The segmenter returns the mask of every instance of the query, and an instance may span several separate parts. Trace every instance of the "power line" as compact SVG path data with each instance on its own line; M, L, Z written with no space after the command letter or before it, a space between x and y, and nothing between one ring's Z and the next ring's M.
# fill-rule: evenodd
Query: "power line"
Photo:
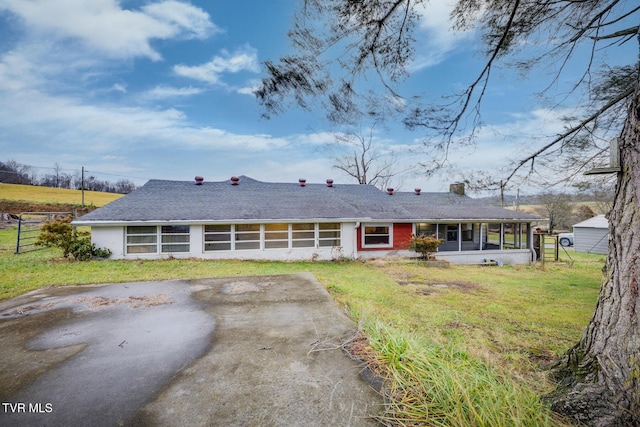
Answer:
M16 165L20 167L32 169L57 171L68 172L72 172L77 174L81 174L81 169L76 169L49 167L36 166L25 164L17 163L16 161ZM103 172L99 171L93 171L85 169L85 173L90 173L100 175L112 176L117 177L131 179L141 180L145 181L151 178L145 177L133 176ZM0 170L0 172L5 173L22 174L29 173L26 171L22 172L18 171L10 171Z
M149 178L137 177L109 173L96 171L93 171L85 169L85 173L91 173L103 175L119 177L125 178L136 179L145 180L149 180Z

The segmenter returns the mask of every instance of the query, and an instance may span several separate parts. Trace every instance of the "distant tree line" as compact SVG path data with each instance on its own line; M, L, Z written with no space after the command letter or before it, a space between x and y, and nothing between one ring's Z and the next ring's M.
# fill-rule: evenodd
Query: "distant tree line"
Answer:
M48 169L51 171L40 175L36 173L33 167L19 163L14 160L0 161L0 183L34 185L57 188L74 189L83 189L91 191L96 191L125 194L130 193L136 189L136 185L132 181L125 179L121 179L115 182L105 180L101 180L92 175L85 175L83 185L82 174L76 171L72 174L64 172L61 166L56 163L53 167Z

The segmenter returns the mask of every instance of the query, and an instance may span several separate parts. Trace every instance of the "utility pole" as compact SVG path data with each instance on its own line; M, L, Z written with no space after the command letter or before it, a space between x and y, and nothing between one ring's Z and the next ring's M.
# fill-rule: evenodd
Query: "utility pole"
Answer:
M82 204L81 202L81 204L84 209L85 204L84 206L84 166L82 166L81 184Z

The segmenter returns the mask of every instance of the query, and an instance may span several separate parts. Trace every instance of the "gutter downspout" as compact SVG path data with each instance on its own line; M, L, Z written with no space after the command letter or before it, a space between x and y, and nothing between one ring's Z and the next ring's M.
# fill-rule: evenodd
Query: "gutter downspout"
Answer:
M354 228L353 243L353 259L356 260L358 259L358 235L357 230L361 227L361 223L362 222L358 221L355 224Z
M537 261L537 257L533 243L533 228L530 223L526 223L528 224L529 233L528 231L528 244L531 254L532 263L538 262ZM543 250L541 246L541 251Z

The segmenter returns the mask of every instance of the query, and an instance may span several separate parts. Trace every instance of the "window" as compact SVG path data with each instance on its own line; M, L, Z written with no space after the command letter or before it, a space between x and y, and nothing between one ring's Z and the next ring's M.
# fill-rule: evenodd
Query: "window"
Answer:
M530 247L528 242L528 238L530 231L530 224L518 223L509 223L503 225L504 234L503 239L504 244L503 249L522 249Z
M304 223L300 224L291 224L292 234L292 248L309 247L315 247L315 224L311 223Z
M215 225L205 225L204 230L204 251L231 250L232 239L231 238L232 234L231 225L217 224Z
M494 223L488 225L487 238L487 246L486 244L487 249L501 249L501 224L492 224Z
M474 224L472 223L464 223L460 225L461 227L461 233L462 241L473 241L474 233Z
M190 252L190 228L187 224L177 226L128 226L126 229L126 254L158 253L158 231L160 231L160 248L162 253Z
M289 245L288 241L289 235L288 228L288 224L264 224L264 231L265 249L278 248L288 248Z
M222 251L256 249L283 249L325 247L341 246L341 223L323 223L319 224L313 223L274 223L272 224L210 224L204 226L204 251Z
M439 229L438 224L422 223L418 223L414 225L416 230L415 233L417 237L423 235L429 237L433 237L443 239L442 233Z
M520 234L520 224L513 223L503 224L504 235L503 240L503 249L512 249L519 248Z
M479 231L481 238L481 243L480 248L483 249L488 249L487 245L488 241L488 224L486 223L481 223L479 226Z
M165 253L186 252L190 252L190 227L187 225L180 225L176 226L161 226L161 252Z
M364 225L363 244L364 247L370 246L371 247L387 247L392 246L391 233L392 226L388 225Z
M459 227L458 224L454 224L456 225L447 225L446 240L448 242L457 242L458 240L458 231Z
M254 249L260 249L260 224L236 224L235 227L235 250Z
M341 246L341 234L340 223L319 223L318 226L318 247L330 247Z
M157 226L128 226L126 229L126 254L157 253Z

